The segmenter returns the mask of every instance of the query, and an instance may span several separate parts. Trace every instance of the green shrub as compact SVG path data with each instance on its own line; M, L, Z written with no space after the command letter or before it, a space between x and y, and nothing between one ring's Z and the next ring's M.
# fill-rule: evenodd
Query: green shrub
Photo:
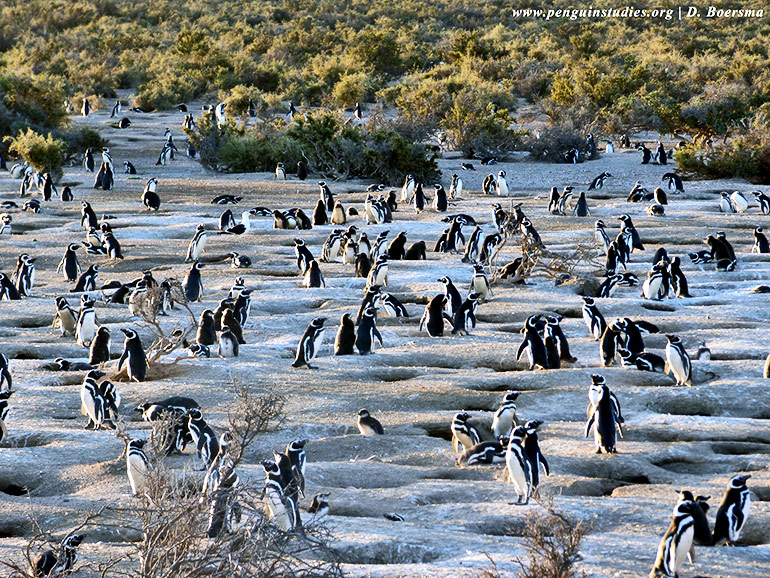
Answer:
M56 181L60 179L63 173L62 169L67 151L67 144L62 140L53 137L50 133L45 137L28 128L26 132L20 131L16 137L5 137L5 141L9 141L9 150L26 160L36 170L42 172L49 172Z
M681 172L688 177L713 179L720 178L742 178L756 184L770 185L770 140L766 133L762 135L751 133L733 138L729 143L716 147L713 151L695 146L690 146L677 149L674 157Z
M196 130L186 132L199 151L202 164L213 170L228 172L272 171L278 162L283 162L289 172L293 172L299 160L304 160L311 171L320 173L327 178L364 178L391 185L400 184L405 174L412 173L417 179L427 183L434 182L439 176L436 159L438 154L429 146L412 140L396 131L399 125L375 122L366 130L349 124L344 116L328 110L308 112L287 126L282 120L256 123L248 126L238 126L231 121L220 129L206 112L198 118Z
M564 163L569 162L566 156L569 151L574 148L581 152L580 160L592 160L599 157L598 151L594 156L589 156L589 148L584 136L571 127L557 126L543 130L539 135L531 135L528 142L525 146L530 153L533 160L545 161L557 163Z
M7 71L0 70L0 134L13 134L26 127L32 127L39 131L49 130L66 124L67 118L64 106L65 94L63 81L46 75L36 75L18 74Z
M220 93L219 100L227 103L226 112L231 115L243 115L248 114L249 101L253 100L256 106L258 115L263 114L267 106L261 92L255 88L242 85L237 85L230 90L229 93Z

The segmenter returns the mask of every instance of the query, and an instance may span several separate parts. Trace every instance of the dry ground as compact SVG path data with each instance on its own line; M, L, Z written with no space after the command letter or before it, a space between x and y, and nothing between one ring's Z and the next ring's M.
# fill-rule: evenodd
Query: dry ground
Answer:
M322 264L326 289L302 289L293 262L293 238L302 236L317 257L331 226L300 232L272 230L272 219L257 219L254 230L241 237L213 236L206 255L238 250L254 259L254 268L236 272L226 263L206 266L203 276L205 300L192 306L196 314L219 303L238 273L255 290L250 323L239 359L183 360L163 377L140 384L120 383L129 431L146 436L148 428L129 409L141 401L179 393L199 400L211 425L222 426L232 402L232 378L279 389L289 397L288 418L280 429L259 439L240 475L261 480L259 461L294 438L308 438L308 495L331 491L331 524L347 571L354 576L470 576L488 566L487 553L504 576L515 576L525 524L542 508L510 506L514 491L503 483L500 468L457 468L448 437L452 413L468 409L477 424L488 424L505 391L519 390L519 416L545 420L539 438L553 470L541 487L559 509L591 526L582 548L585 572L592 577L646 577L680 489L712 496L714 512L731 474L752 472L753 510L744 535L748 548L699 548L697 566L687 566L681 576L742 577L770 576L770 428L770 402L761 370L768 348L768 297L749 290L770 280L769 257L749 255L753 227L768 222L755 205L743 215L720 215L717 190L752 190L746 183L686 182L686 194L673 196L665 218L646 217L644 204L624 203L635 179L653 188L670 167L641 166L635 150L574 166L516 162L504 164L513 193L552 251L564 251L581 239L591 239L594 219L602 218L615 233L620 213L630 213L647 248L634 256L630 269L644 278L655 249L661 245L682 258L694 298L653 303L641 300L637 289L621 289L615 297L598 302L606 318L624 316L656 322L663 333L678 333L690 352L704 339L713 351L712 362L694 362L695 387L674 387L669 377L616 367L599 369L599 345L588 337L574 285L555 288L550 280L536 277L525 286L495 285L493 299L479 307L479 324L472 336L431 339L416 327L426 299L442 291L438 276L449 275L462 290L472 274L456 255L429 254L428 262L393 262L388 290L403 299L412 317L406 321L380 319L385 346L370 356L332 357L331 344L340 315L357 310L365 283L343 264ZM181 145L181 113L129 114L134 126L124 131L108 128L107 111L81 121L104 128L117 169L115 191L97 192L81 166L66 169L64 181L73 184L75 203L47 203L39 215L13 211L14 235L0 238L0 270L10 273L21 251L39 258L34 297L0 304L0 348L11 360L16 390L7 423L11 438L0 449L0 491L26 485L30 496L0 495L0 557L16 556L32 530L26 518L32 512L46 528L64 534L80 513L110 501L131 504L125 470L104 465L121 453L122 443L108 432L82 431L78 384L83 376L40 371L40 364L55 357L80 358L87 354L70 339L52 334L53 298L69 288L54 271L67 243L84 238L78 223L81 198L90 201L99 216L108 213L127 258L118 264L80 253L81 264L101 263L100 281L132 279L141 269L154 268L157 278L184 276L186 247L199 221L214 227L223 208L208 203L216 194L237 193L246 197L237 208L300 206L310 215L319 193L315 181L275 183L271 174L224 175L207 172L182 154L167 167L154 167L168 125ZM529 372L515 357L522 320L534 312L559 312L577 363L561 370ZM616 456L594 455L592 441L582 437L590 373L601 371L622 402L627 429ZM592 218L557 217L547 214L547 193L551 185L575 184L579 190L603 169L615 175L603 190L589 196ZM726 275L694 268L684 254L703 247L702 238L718 229L724 230L739 254L739 269ZM444 226L430 209L420 215L402 206L389 226L362 226L372 240L384 228L433 244ZM311 317L328 316L326 341L314 371L289 368L298 339ZM493 198L478 195L486 166L463 174L466 191L456 210L474 215L489 234ZM120 326L138 327L146 344L151 336L123 307L98 307L99 321L113 329L113 354L121 353ZM82 548L85 558L98 559L119 550L124 537L106 530L93 532ZM364 439L355 429L355 412L366 406L385 426L386 436ZM155 176L163 203L159 214L145 212L138 198L147 179ZM361 207L366 183L332 183L343 204ZM14 200L19 182L0 174L0 197ZM447 157L441 161L445 187L462 160ZM666 340L662 334L647 337L648 348L661 354ZM123 160L132 160L140 173L135 179L121 173ZM190 454L169 459L172 466L180 469L193 462ZM504 250L502 263L518 255L513 243ZM406 522L392 523L381 515L399 512ZM181 312L166 323L185 322Z

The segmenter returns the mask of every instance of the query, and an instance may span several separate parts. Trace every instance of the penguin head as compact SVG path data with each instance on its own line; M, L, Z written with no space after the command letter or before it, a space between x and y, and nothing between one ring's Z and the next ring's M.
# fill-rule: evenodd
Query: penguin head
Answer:
M197 408L191 408L187 410L187 414L190 420L198 420L202 419L203 416L201 410Z
M110 331L108 327L104 326L100 326L98 330L97 331L97 335L104 337L105 336L110 336Z
M357 415L361 418L366 418L370 417L370 413L365 409L360 409Z
M472 302L475 302L479 300L481 296L478 292L473 292L469 294L467 299Z
M271 460L262 460L261 464L264 470L268 474L278 474L280 471L280 469L275 461Z
M129 443L129 447L132 448L136 448L140 449L144 447L146 443L147 440L143 439L134 439L136 440L131 440Z
M228 430L223 432L220 436L219 441L221 448L226 448L234 443L235 440L233 434Z
M322 328L327 318L323 317L316 317L318 318L314 318L311 322L311 326L315 327L316 328Z
M137 334L133 329L127 328L121 328L120 330L125 336L126 340L131 340L137 338Z
M321 180L316 183L322 188L324 188L326 186L326 182L323 180Z
M297 451L302 450L308 442L310 440L304 439L300 439L302 440L295 440L291 442L290 441L289 448L290 450Z
M305 244L304 240L297 238L295 238L294 241L295 246L300 247L300 246L304 246Z
M474 263L472 267L473 267L475 273L484 273L484 267L482 264L478 263Z
M523 441L526 436L526 430L525 426L518 426L512 431L509 443L519 442Z
M449 286L451 283L451 279L448 277L444 276L438 279L437 280L437 281L442 283L447 286Z
M668 342L672 344L674 344L681 343L681 339L678 336L674 335L667 334L666 337Z
M732 477L729 483L729 487L734 489L738 489L746 487L746 481L752 477L750 474L739 474Z
M376 313L375 307L371 306L373 305L368 305L370 306L367 306L363 313L364 318L365 317L374 318L374 317Z
M192 269L200 271L204 266L204 263L202 263L199 261L195 261L193 264Z
M544 423L543 420L536 419L534 420L529 420L525 425L526 430L528 434L532 434Z
M505 394L503 401L506 402L515 402L520 395L520 392L509 392Z
M687 515L691 515L695 511L696 507L696 503L690 500L680 501L675 507L674 510L674 517L677 517Z
M86 380L96 380L101 379L101 378L106 376L106 373L96 369L95 369L88 371L88 372L85 377Z
M73 549L79 546L87 535L84 533L78 533L66 537L62 542L63 548L68 549Z
M471 416L467 412L463 411L458 413L454 415L454 421L466 422Z
M592 381L592 385L604 385L606 382L605 377L599 374L594 373L590 376Z
M755 229L755 234L759 234L763 233L763 229L761 226L757 226Z
M583 296L582 299L583 300L585 305L591 306L594 305L595 302L593 298L591 297Z

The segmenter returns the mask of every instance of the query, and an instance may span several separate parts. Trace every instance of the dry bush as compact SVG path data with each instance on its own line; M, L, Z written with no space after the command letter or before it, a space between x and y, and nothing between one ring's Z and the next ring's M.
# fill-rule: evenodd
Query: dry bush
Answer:
M554 509L552 503L543 504L547 512L528 521L524 538L524 547L527 551L527 560L517 559L521 567L518 578L569 578L586 577L585 573L578 570L577 565L582 559L579 552L582 539L587 531L581 522L572 520Z

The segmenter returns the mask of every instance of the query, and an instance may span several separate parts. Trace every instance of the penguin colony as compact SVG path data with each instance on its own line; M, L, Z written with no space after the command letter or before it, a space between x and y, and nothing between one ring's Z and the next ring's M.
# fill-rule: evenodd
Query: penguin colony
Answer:
M161 152L155 164L130 157L131 151L85 151L82 171L95 173L94 194L80 187L60 194L49 175L39 175L21 162L2 181L6 190L14 175L29 209L5 204L2 218L6 255L15 250L10 228L23 224L24 235L35 229L35 216L53 209L71 212L71 222L82 232L69 235L54 262L37 254L32 246L6 260L11 275L0 274L0 294L5 301L44 298L66 353L45 364L46 371L83 373L77 402L84 416L83 427L96 432L113 429L123 417L120 390L130 390L133 404L146 422L173 415L171 435L168 436L167 454L191 453L206 473L206 491L238 481L211 478L226 455L229 434L208 419L206 409L181 394L158 400L149 390L132 390L131 382L150 385L156 380L144 350L152 337L141 324L142 315L157 313L170 319L181 317L173 301L183 298L170 288L177 285L199 319L183 354L190 364L222 364L234 367L262 347L259 328L249 319L254 310L260 311L259 285L249 271L266 265L247 253L266 234L285 241L291 251L277 250L272 264L282 275L296 275L295 289L286 295L289 317L307 303L302 291L319 292L327 302L338 302L336 292L358 277L359 299L341 298L346 306L338 324L319 314L305 319L291 342L272 347L272 356L280 358L287 380L303 380L306 370L319 374L352 364L366 368L390 348L413 351L424 343L439 343L432 353L480 338L489 344L484 305L518 290L529 266L517 251L518 239L545 249L550 245L547 219L561 219L593 245L601 275L582 295L563 293L570 315L535 306L514 316L519 343L497 353L510 367L532 371L573 369L587 391L588 409L574 433L588 460L591 451L602 454L601 460L624 454L624 434L633 440L634 420L644 408L628 406L622 370L670 376L652 378L658 386L702 388L711 353L706 345L676 335L676 322L659 321L654 313L625 315L623 302L671 302L709 296L708 284L689 284L686 273L709 271L715 279L740 269L748 254L770 252L759 216L770 213L770 202L763 192L724 192L704 209L755 219L742 228L716 226L691 243L707 247L690 252L647 240L649 216L671 218L685 186L675 171L662 174L661 183L636 181L621 212L602 207L608 192L617 193L615 182L624 177L604 171L589 181L546 186L533 200L530 192L517 192L515 168L490 173L479 191L454 173L448 187L419 182L407 174L402 187L351 191L327 180L305 185L302 195L285 197L290 206L263 207L257 195L220 194L183 225L184 241L139 243L128 226L143 212L141 228L155 228L152 217L173 211L179 200L164 191L163 167L190 161L174 157L175 147L170 131L158 139ZM513 390L500 394L499 408L479 420L478 412L459 408L447 415L446 437L451 439L458 467L499 466L508 484L498 490L506 502L525 506L537 497L545 477L560 473L541 448L541 437L548 441L549 412L531 399L538 394ZM712 524L707 517L709 499L684 489L660 543L651 576L677 576L695 545L738 544L751 514L747 473L724 478L728 486ZM306 444L312 455L313 440L296 439L283 451L261 462L265 481L265 509L279 528L290 531L303 523L303 517L334 513L327 493L318 493L302 515L299 512L305 484ZM25 384L13 379L13 365L22 362L0 356L0 447L13 447L13 410L25 404ZM145 451L146 434L130 439L126 455L126 493L141 495L152 464ZM367 402L371 410L350 411L349 429L376 438L395 434L400 426L389 427L387 410L374 397ZM71 567L84 536L65 538L59 551L41 554L41 574ZM135 195L135 208L113 216L110 194L125 197L128 182L114 170L114 162L124 163L127 175L140 174L142 190ZM433 261L416 297L399 278L409 261ZM437 235L399 226L412 220L440 223ZM174 255L173 276L152 264L152 254ZM279 163L272 181L293 181L298 173ZM574 342L594 341L594 354L577 356ZM666 164L662 144L643 164ZM224 103L212 108L218 124L226 121ZM45 268L47 284L36 287L34 276ZM235 282L222 285L211 269ZM99 115L84 102L83 117ZM127 384L107 375L120 369ZM397 512L384 515L391 520L409 520ZM559 285L575 281L573 274L557 279ZM517 415L517 404L527 408L526 420ZM316 199L309 201L307 187L316 187ZM642 213L632 203L653 203ZM591 199L591 191L602 191L604 197ZM218 210L218 219L203 215Z

